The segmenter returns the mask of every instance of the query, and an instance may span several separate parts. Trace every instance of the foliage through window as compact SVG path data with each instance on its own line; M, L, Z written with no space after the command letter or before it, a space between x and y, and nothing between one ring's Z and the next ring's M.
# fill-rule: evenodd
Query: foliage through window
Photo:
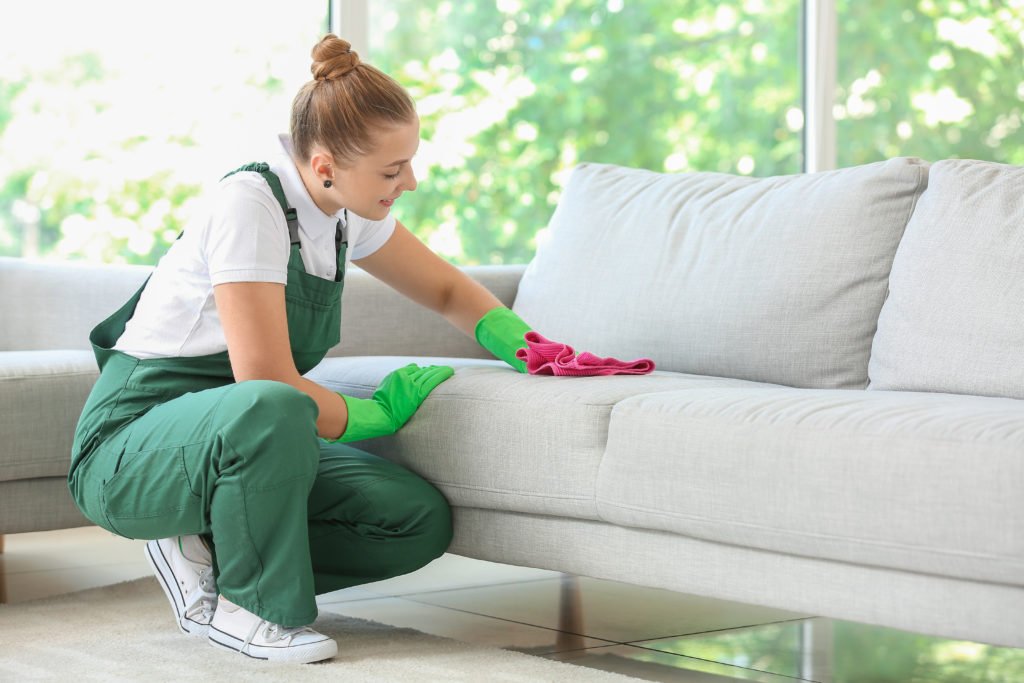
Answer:
M396 206L396 215L435 250L456 264L526 262L533 256L573 165L582 162L612 163L669 172L714 171L763 176L801 171L800 0L471 0L422 3L409 0L371 0L369 60L400 80L417 99L424 140L414 166L423 182ZM291 97L309 77L310 48L327 29L327 1L305 0L288 3L181 0L171 12L128 0L64 1L18 5L17 20L0 22L0 255L154 264L197 208L200 196L229 169L272 153L275 134L287 130ZM922 0L868 3L837 0L838 23L836 125L839 167L907 154L933 161L954 156L1024 164L1022 117L1024 98L1024 0L957 2Z
M371 60L410 88L419 105L424 137L417 166L424 181L398 212L399 218L439 253L458 263L526 262L532 256L572 167L579 162L611 163L663 171L707 170L762 175L799 172L801 127L798 55L799 4L794 0L765 1L595 0L512 0L421 3L410 0L371 1Z

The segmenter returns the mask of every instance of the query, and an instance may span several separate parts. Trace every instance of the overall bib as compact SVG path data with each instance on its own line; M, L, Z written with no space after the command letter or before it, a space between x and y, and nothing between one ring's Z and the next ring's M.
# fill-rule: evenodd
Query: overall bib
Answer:
M322 441L317 432L318 405L308 394L286 384L267 380L235 382L227 352L195 357L140 359L112 349L134 312L146 283L117 311L91 331L90 339L101 373L86 402L75 433L68 484L75 502L88 519L119 536L144 540L200 533L211 547L218 589L227 599L269 621L289 627L311 624L318 615L314 595L411 572L443 554L451 539L450 509L442 495L429 483L401 466L347 445ZM293 358L301 375L313 368L340 339L341 302L347 246L337 222L337 277L332 281L307 273L301 257L295 210L288 207L278 180L266 164L251 164L238 170L261 172L285 211L292 242L285 290L288 328Z

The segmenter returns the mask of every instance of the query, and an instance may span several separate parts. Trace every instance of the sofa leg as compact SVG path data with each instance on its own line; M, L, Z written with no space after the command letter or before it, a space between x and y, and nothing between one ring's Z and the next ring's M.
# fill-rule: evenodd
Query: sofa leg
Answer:
M581 596L577 577L573 575L563 574L561 582L558 632L556 638L556 645L563 651L582 649L586 647L583 635L584 631Z
M6 604L7 600L6 579L6 573L4 570L3 566L0 566L0 604ZM0 533L0 553L3 553L4 547L4 535Z

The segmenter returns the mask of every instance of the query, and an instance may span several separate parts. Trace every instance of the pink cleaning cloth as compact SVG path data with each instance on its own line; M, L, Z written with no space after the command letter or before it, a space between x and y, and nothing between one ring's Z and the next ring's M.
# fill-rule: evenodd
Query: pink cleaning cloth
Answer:
M526 361L528 374L535 375L575 376L603 376L621 374L630 374L634 375L647 374L654 370L654 362L649 359L640 359L628 362L615 359L598 357L589 352L583 352L578 357L571 346L549 340L533 330L523 335L528 347L516 350L516 358Z

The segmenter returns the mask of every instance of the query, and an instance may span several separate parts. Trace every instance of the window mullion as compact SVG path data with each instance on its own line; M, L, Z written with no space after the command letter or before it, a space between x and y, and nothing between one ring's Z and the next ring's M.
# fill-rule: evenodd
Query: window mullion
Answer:
M368 0L330 0L331 32L350 43L355 51L364 58L369 59L369 9Z
M804 32L803 40L804 52L803 56L804 126L804 172L811 172L834 169L837 163L836 140L836 129L833 108L835 98L837 53L836 49L838 29L837 23L836 0L803 0Z

